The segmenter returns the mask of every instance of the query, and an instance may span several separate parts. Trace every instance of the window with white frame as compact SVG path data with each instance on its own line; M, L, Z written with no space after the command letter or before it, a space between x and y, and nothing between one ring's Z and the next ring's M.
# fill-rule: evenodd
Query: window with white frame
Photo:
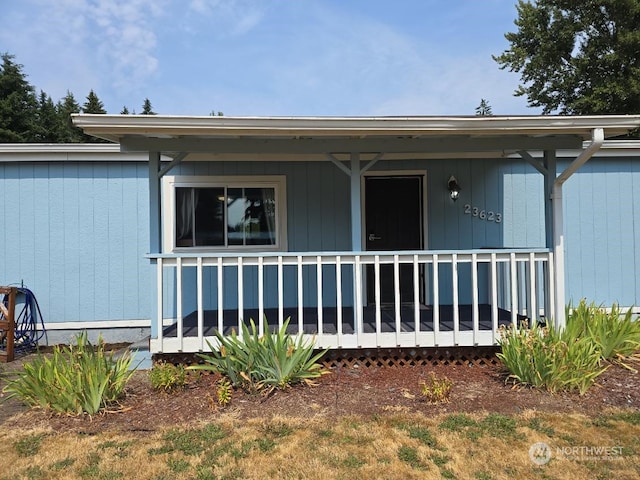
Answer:
M176 176L165 177L163 192L163 211L167 213L164 218L164 243L166 249L242 249L275 250L285 249L286 237L286 225L285 178L281 176L251 177L197 177Z

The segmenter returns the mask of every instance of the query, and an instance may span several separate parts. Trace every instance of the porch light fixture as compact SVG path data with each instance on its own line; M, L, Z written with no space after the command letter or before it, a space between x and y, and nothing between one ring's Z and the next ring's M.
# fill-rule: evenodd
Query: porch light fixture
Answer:
M449 177L448 184L448 191L449 189L451 199L455 202L458 199L461 189L458 183L457 184L457 180L453 175Z

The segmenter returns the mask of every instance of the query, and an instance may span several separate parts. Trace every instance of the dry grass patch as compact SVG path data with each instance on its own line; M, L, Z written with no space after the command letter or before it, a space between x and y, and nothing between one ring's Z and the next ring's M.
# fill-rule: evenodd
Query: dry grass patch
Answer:
M89 435L38 430L19 432L0 432L0 456L7 466L0 473L0 479L150 479L234 479L300 478L311 479L342 478L393 479L464 478L484 480L514 478L552 478L556 479L595 478L636 479L640 474L640 413L616 411L596 417L527 412L517 416L490 414L425 416L416 414L397 413L366 418L354 416L336 418L332 417L254 419L242 421L230 414L222 415L218 421L191 428L174 428L163 432L132 434L111 432ZM582 446L605 447L621 446L620 454L608 459L570 458L566 449ZM537 465L529 458L529 449L535 442L545 442L553 453L546 465Z

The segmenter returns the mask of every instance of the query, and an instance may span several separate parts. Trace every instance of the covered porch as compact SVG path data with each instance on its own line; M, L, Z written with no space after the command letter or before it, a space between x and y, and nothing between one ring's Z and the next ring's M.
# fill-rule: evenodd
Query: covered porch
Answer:
M195 352L205 350L216 329L227 334L253 319L261 332L268 325L279 326L290 318L289 331L312 339L318 348L366 348L484 346L496 345L500 325L520 325L521 320L552 322L562 328L565 308L562 184L598 150L605 138L622 134L640 125L639 116L581 117L469 117L276 118L186 117L77 115L73 121L87 133L119 142L123 151L149 151L150 247L148 256L156 268L150 349L155 353ZM527 163L543 176L543 245L523 247L504 242L498 176L490 170L508 162ZM194 223L199 222L194 201L206 195L219 205L220 217L226 224L219 235L210 226L209 239L201 241L191 224L187 241L177 232L185 227L176 220L179 209L191 208ZM268 205L275 212L261 224L230 231L231 206L240 198L247 201L245 171L251 172L263 218ZM564 171L557 172L556 150L581 148L582 152ZM327 195L334 199L323 220L309 215L315 202L326 202ZM332 169L340 175L314 185L316 165ZM332 247L313 248L313 235L331 231ZM465 175L460 198L453 194L449 179ZM477 176L459 170L463 158L466 165L486 164ZM465 239L473 229L481 229L482 243ZM387 208L393 197L402 198L401 208ZM516 230L525 219L512 218L508 228ZM297 213L298 205L305 200L309 206ZM483 193L465 196L472 189ZM298 187L303 178L308 189ZM449 234L440 233L453 224Z

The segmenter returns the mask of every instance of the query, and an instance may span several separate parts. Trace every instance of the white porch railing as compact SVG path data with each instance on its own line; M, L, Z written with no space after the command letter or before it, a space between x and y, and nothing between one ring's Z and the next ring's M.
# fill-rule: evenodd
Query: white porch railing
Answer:
M206 341L215 342L214 329L228 333L232 327L239 332L242 322L254 317L260 332L264 332L266 315L271 326L280 325L291 316L290 331L313 339L318 348L375 348L453 346L487 346L496 344L499 324L510 323L516 325L524 316L535 321L542 317L549 318L554 310L553 285L554 277L552 252L545 250L498 249L465 251L414 251L343 253L263 253L229 254L197 253L149 255L157 264L157 301L150 349L154 353L195 352L207 349ZM380 300L384 293L391 301L385 304Z

